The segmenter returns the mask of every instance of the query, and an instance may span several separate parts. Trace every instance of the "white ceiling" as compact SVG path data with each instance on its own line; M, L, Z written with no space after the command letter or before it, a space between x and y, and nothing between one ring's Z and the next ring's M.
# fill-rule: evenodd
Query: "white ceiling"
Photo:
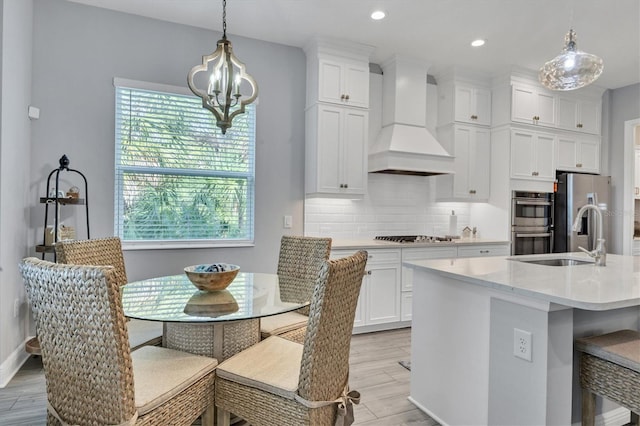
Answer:
M227 30L230 40L236 35L301 47L313 36L318 35L368 44L376 48L370 62L381 63L395 54L406 55L425 60L432 65L428 72L435 75L450 65L459 65L492 74L503 74L513 65L535 70L562 50L564 36L571 24L578 35L578 48L603 58L605 66L597 85L607 88L616 88L640 82L640 0L229 0L227 6ZM76 2L214 30L222 31L222 0L69 0ZM377 8L387 11L387 18L382 21L372 21L368 15ZM474 38L483 38L488 41L483 48L472 48L469 44ZM241 59L243 52L236 52Z

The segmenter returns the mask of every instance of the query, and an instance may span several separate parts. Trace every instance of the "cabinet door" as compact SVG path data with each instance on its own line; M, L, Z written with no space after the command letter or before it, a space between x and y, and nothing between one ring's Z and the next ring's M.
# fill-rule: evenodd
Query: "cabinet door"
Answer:
M477 116L476 123L482 125L491 125L491 91L487 89L476 88L474 92L475 103L475 115Z
M503 256L508 256L510 253L510 248L508 244L501 245L497 244L495 245L478 245L462 246L458 247L458 258L474 257Z
M343 89L344 85L343 76L343 65L339 62L327 59L321 59L319 62L319 79L318 96L320 101L341 104L343 103Z
M400 268L396 265L391 265L385 266L379 265L367 268L367 283L366 288L367 306L365 324L370 325L400 321Z
M365 325L364 318L365 318L364 314L365 308L366 310L365 294L366 290L365 285L368 281L364 278L359 295L356 309L354 319L354 328Z
M511 136L511 151L510 155L511 177L514 178L524 178L529 179L533 177L534 169L534 160L533 156L534 152L535 136L533 133L524 131L514 130Z
M453 155L455 156L453 182L453 197L467 199L470 195L470 190L471 186L470 177L470 164L475 162L472 156L472 146L474 142L474 129L466 126L456 126L454 132L454 138L455 138Z
M573 171L578 168L577 164L579 164L578 157L578 145L577 138L565 136L558 136L557 153L557 169L562 170Z
M559 97L558 102L558 127L564 129L576 131L580 129L577 126L579 120L578 117L578 103L576 99L569 98L565 97Z
M317 192L339 193L342 182L340 157L341 157L342 113L341 108L322 105L318 109L318 149L317 168L318 180Z
M551 127L556 127L556 97L552 94L529 87L525 86L514 85L512 90L512 121L516 121L525 123Z
M578 122L579 130L586 133L597 134L599 135L601 130L601 101L583 100L579 101L579 109Z
M468 194L470 199L475 200L488 200L490 193L490 186L491 152L490 133L488 129L474 129L474 135L473 142L471 146L470 154L468 164Z
M369 108L369 71L368 64L362 65L347 63L344 67L344 76L345 86L343 90L345 95L348 96L345 100L347 105L355 107Z
M512 120L532 124L536 121L534 119L537 115L537 111L536 98L537 94L534 89L523 86L518 86L514 85L512 91Z
M408 321L412 320L412 291L402 292L401 297L401 321Z
M538 134L536 139L534 156L535 160L535 178L538 180L544 180L553 181L555 178L555 142L556 138L554 135Z
M477 121L471 117L476 115L473 103L474 94L473 93L474 89L470 87L455 85L454 110L454 117L455 121L470 123L474 123Z
M367 144L368 122L368 112L359 110L344 109L344 121L342 137L342 149L341 168L342 184L344 185L343 192L351 194L363 194L366 192L367 174Z
M635 154L635 187L635 198L639 198L640 200L640 149L636 149Z
M576 165L582 172L600 173L600 141L598 137L583 136L579 139L578 152L578 160Z

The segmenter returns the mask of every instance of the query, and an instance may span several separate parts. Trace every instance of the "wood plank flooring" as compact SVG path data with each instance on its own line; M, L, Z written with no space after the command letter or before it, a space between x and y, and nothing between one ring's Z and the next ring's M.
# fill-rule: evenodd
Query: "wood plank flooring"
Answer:
M359 391L362 396L360 405L355 406L355 425L370 426L431 426L439 424L408 401L410 372L397 363L402 360L410 360L410 328L403 329L356 335L352 339L350 362L350 382L351 388ZM0 425L22 425L37 426L46 424L46 393L44 376L40 357L32 357L23 366L19 372L6 387L0 390Z

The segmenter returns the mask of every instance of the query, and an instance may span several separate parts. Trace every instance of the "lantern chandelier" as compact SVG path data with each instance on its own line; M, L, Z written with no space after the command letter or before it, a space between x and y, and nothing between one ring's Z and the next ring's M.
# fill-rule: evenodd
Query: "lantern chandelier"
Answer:
M212 112L216 119L216 125L221 128L223 134L226 134L226 130L232 126L232 121L234 117L245 112L245 106L254 102L258 94L258 87L254 79L246 72L245 65L233 54L231 42L226 38L226 0L223 0L223 36L217 43L217 49L211 54L202 56L202 63L193 67L188 75L188 86L194 94L201 98L203 107ZM200 72L209 72L208 86L206 91L199 89L194 82L194 76ZM252 94L247 97L241 94L242 79L249 83L252 89Z
M563 51L557 56L551 60L545 63L539 71L539 81L546 87L553 90L565 91L577 89L593 83L601 74L603 70L603 60L595 55L578 50L576 42L577 38L575 31L571 28L565 37L565 45Z

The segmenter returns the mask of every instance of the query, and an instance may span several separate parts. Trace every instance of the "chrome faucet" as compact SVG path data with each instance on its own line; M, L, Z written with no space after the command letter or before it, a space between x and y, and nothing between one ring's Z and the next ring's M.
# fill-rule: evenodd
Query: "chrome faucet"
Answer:
M572 227L573 231L577 232L580 228L580 220L586 211L590 209L596 211L597 221L597 243L594 250L590 251L582 247L578 247L579 249L595 259L595 266L606 266L606 252L605 241L603 238L603 221L602 212L595 204L586 204L579 209Z

